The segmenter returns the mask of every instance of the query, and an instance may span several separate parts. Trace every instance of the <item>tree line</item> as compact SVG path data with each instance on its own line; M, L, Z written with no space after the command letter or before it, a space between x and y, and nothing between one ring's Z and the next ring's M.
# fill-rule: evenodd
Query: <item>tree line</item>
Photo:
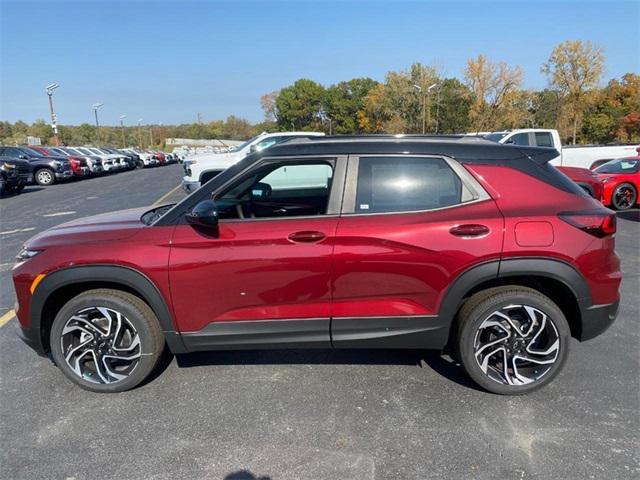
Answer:
M260 100L265 116L264 121L256 124L231 115L225 120L177 125L148 125L119 128L111 126L99 127L101 144L163 147L166 138L223 139L244 139L264 131L285 131L289 130L320 131L333 134L376 133L453 133L490 131L514 128L556 128L565 143L640 142L640 74L630 73L610 80L602 87L606 59L602 48L590 42L564 41L555 47L541 69L548 79L548 86L540 91L523 89L523 70L518 66L494 61L483 55L468 60L461 78L444 76L437 67L415 63L405 70L388 72L382 82L369 78L356 78L325 87L310 79L300 79L280 90L263 95ZM45 121L39 120L32 124L0 122L0 141L7 144L24 143L27 135L40 137L45 144L52 141L52 130ZM86 123L78 126L59 126L60 143L72 145L96 143L98 136L97 127Z

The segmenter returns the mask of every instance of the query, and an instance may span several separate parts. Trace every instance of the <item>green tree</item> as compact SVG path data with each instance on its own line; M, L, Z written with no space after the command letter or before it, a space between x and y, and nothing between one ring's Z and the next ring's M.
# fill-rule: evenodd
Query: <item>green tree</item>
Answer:
M435 131L438 133L443 133L447 134L468 132L470 123L468 112L471 102L471 93L467 87L456 78L446 78L436 87L434 113Z
M325 90L323 86L309 79L299 79L292 85L282 89L276 98L277 120L278 126L281 131L292 130L312 131L320 129L320 123L319 112L321 111Z
M323 103L323 109L327 118L327 122L331 121L331 133L340 134L361 133L362 131L358 122L358 112L364 108L366 98L371 89L378 85L378 82L370 78L355 78L348 81L344 81L330 87L326 91Z

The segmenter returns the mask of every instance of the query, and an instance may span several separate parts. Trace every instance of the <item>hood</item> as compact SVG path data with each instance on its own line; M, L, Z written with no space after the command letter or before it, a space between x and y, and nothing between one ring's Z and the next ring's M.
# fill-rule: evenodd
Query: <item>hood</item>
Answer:
M8 163L13 165L20 166L28 168L31 168L31 164L26 160L19 159L12 157L4 156L0 156L0 163Z
M135 235L138 231L146 226L140 219L145 212L151 209L151 207L144 207L108 213L73 220L59 225L44 231L31 238L26 244L27 248L36 249L80 243L97 242L124 239Z

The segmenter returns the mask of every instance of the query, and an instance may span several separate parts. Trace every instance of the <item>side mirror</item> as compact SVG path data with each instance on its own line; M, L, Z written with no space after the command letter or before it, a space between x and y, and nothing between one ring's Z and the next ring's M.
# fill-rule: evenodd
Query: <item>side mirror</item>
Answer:
M258 151L258 149L257 144L256 146L255 144L250 146L250 153L254 153Z
M216 203L212 200L203 200L194 206L192 210L185 215L187 222L193 225L207 228L209 229L218 227L218 211Z
M27 159L27 156L23 154L21 154L17 156L19 157L17 158L22 159Z

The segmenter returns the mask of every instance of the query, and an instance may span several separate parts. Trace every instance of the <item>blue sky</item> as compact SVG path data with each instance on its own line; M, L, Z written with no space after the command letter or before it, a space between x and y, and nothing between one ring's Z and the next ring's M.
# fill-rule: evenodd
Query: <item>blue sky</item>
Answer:
M178 123L195 121L199 111L204 121L224 118L231 113L255 121L262 120L259 99L262 94L285 86L304 76L326 85L355 77L368 76L383 81L386 71L406 68L416 61L439 66L448 76L461 76L466 60L481 53L493 59L520 65L525 71L525 87L543 88L547 80L539 71L555 44L568 39L588 39L606 48L606 79L639 70L639 1L598 2L572 1L530 1L314 2L95 1L47 2L0 0L0 120L32 120L49 117L44 85L54 82L61 84L54 97L60 124L76 124L93 121L91 104L102 101L101 119L104 124L116 124L121 113L127 115L126 123Z

